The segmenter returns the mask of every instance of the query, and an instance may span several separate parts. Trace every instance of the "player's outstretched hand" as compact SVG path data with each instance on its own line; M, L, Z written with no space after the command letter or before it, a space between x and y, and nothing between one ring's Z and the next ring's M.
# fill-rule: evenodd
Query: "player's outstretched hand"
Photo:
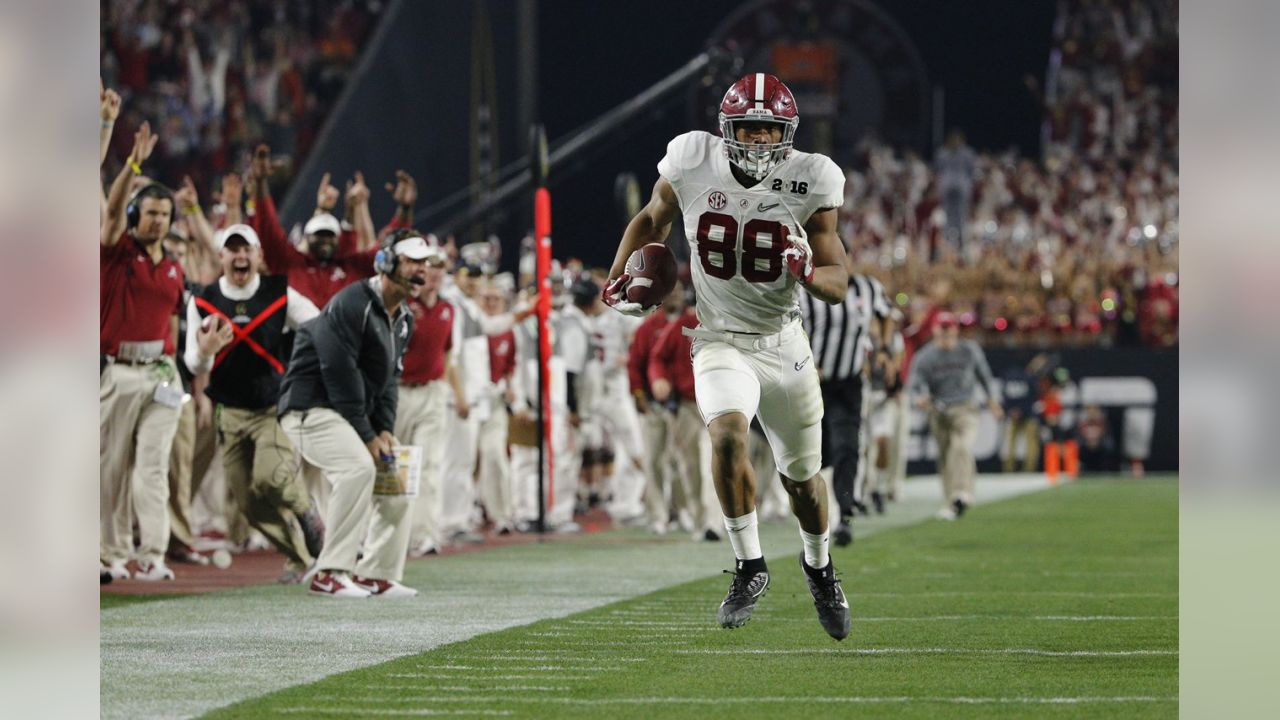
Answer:
M627 285L632 277L626 272L619 276L610 280L602 294L603 299L606 305L623 314L635 317L643 317L649 314L654 308L646 308L638 303L627 301L625 294Z
M789 273L802 283L806 284L812 281L814 274L814 267L812 261L812 251L803 228L799 228L798 234L788 234L786 244L782 256L787 266Z

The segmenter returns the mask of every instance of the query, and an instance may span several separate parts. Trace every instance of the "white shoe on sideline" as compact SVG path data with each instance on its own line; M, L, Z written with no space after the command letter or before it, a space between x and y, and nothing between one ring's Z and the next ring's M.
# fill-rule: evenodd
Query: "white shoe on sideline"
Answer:
M130 579L131 574L126 565L126 561L120 560L116 560L111 562L107 569L110 575L113 580L126 579Z
M359 576L353 576L352 583L357 587L367 592L373 596L392 598L405 598L417 596L418 591L395 581L372 578L366 578Z
M424 557L430 555L439 555L439 550L434 540L430 539L426 539L410 547L408 553L408 557L414 559Z
M309 593L317 596L337 598L368 598L371 594L366 590L354 584L350 576L345 573L339 572L331 573L324 570L315 574L309 585Z
M946 505L937 512L935 516L937 519L947 521L955 521L957 518L957 514L954 508L950 505Z
M144 581L160 581L175 580L175 573L162 562L149 563L147 562L140 562L138 571L134 575L134 579Z

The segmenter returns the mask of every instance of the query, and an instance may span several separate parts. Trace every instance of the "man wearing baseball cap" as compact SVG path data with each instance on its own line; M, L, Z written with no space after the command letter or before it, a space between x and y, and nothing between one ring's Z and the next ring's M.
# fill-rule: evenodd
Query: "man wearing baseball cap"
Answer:
M403 358L413 332L414 318L404 304L413 286L425 284L427 259L432 252L424 239L412 230L399 230L385 237L373 263L377 275L339 290L316 319L299 327L290 364L282 382L278 408L282 427L306 462L318 469L332 488L325 514L327 537L309 587L311 593L326 597L409 596L417 593L399 583L399 576L387 577L402 570L405 548L391 541L400 519L392 516L397 509L381 503L370 527L373 485L378 468L393 463L399 380L403 370ZM352 571L363 578L379 579L375 594L353 582ZM357 556L367 536L363 557L357 566Z
M937 515L938 519L955 520L973 503L973 478L976 468L973 450L978 428L977 406L974 394L975 386L981 383L991 413L998 419L1003 415L990 368L981 348L973 341L959 339L958 320L952 312L943 311L936 315L934 338L920 350L913 361L908 390L919 408L928 412L931 431L938 446L938 464L946 502Z
M320 314L313 303L288 285L283 275L261 275L261 241L249 225L234 224L215 236L223 276L194 297L187 310L187 339L184 360L193 374L210 373L205 394L217 404L214 418L223 443L223 461L227 483L243 516L288 558L281 582L299 582L323 544L323 526L319 514L295 475L294 448L279 426L275 411L285 370L286 335Z
M303 225L307 251L300 250L291 243L280 223L269 188L268 179L272 171L269 149L260 145L250 165L250 189L254 211L248 221L260 237L263 259L272 272L286 274L289 285L308 298L318 307L323 307L338 291L355 282L373 276L373 260L378 251L376 247L365 250L358 249L354 230L344 231L342 224L330 211L337 199L338 191L330 185L326 174L317 197L317 212ZM349 186L346 196L347 217L359 220L352 227L364 228L365 242L372 244L372 221L368 217L368 190L357 172L356 181Z
M406 303L415 318L415 330L405 356L405 365L400 384L395 436L405 443L423 448L418 496L411 503L407 521L409 556L416 557L438 553L442 539L440 531L442 469L448 413L448 398L452 397L454 408L466 411L468 407L454 361L453 344L454 327L458 317L457 307L440 296L446 275L447 255L434 236L427 236L427 241L431 251L427 259L428 266L424 284L416 287Z

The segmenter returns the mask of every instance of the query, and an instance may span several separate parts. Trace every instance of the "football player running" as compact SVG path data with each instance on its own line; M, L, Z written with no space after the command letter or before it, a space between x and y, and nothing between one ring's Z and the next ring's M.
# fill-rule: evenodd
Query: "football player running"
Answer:
M689 244L699 327L683 329L691 337L697 402L712 441L714 483L736 559L734 578L717 615L721 626L734 629L747 622L770 581L759 539L755 505L756 482L747 453L748 429L757 414L770 444L805 546L800 558L822 627L838 641L850 633L850 612L828 553L827 488L819 473L823 403L808 340L801 328L797 304L800 287L829 304L842 302L848 283L843 247L837 235L837 210L843 203L843 174L829 158L792 149L799 118L793 94L776 76L758 73L744 76L727 89L719 111L720 136L694 130L670 141L650 201L630 222L623 235L604 294L605 302L623 314L642 316L651 310L626 300L625 291L631 277L623 271L629 255L644 244L664 241L674 220L682 217Z

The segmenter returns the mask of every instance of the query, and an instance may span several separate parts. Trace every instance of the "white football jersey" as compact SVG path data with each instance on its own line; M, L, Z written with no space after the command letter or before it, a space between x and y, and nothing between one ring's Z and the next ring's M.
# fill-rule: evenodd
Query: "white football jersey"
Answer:
M691 251L691 273L697 297L697 315L701 325L715 331L775 333L797 315L798 284L787 271L782 256L789 230L794 234L818 211L843 205L844 174L827 156L793 150L788 158L751 189L742 187L732 174L722 138L696 130L676 137L669 143L666 156L658 164L659 173L671 184L678 198Z
M620 373L626 374L631 340L642 319L615 312L603 312L588 318L592 333L593 345L598 349L599 355L606 377L612 377Z

